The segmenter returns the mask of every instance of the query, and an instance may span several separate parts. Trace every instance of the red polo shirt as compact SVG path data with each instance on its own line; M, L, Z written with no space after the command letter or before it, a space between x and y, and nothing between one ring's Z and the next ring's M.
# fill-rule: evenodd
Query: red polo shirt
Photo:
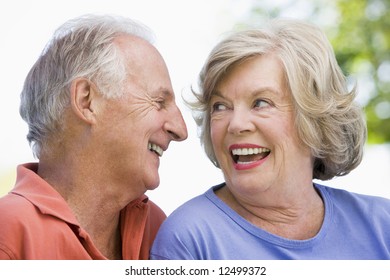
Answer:
M16 185L10 193L0 199L0 259L86 259L106 259L94 245L89 235L80 225L62 196L45 181L36 174L38 166L36 162L18 166ZM162 222L166 217L161 209L144 195L132 202L121 211L122 254L124 259L148 259L151 245Z

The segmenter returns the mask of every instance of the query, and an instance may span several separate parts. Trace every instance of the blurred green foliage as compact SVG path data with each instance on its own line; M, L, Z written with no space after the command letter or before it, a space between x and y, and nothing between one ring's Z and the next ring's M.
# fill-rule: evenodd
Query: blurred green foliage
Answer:
M372 84L366 88L363 84L362 89L368 90L368 101L364 104L367 120L369 142L375 143L390 142L390 15L389 11L390 7L390 0L356 0L352 1L342 0L337 0L337 6L341 18L335 35L331 40L336 52L336 56L342 69L348 73L357 73L362 77L362 81L358 85L364 82Z
M303 18L319 25L327 34L334 48L339 64L350 80L357 82L359 91L358 101L365 109L368 131L368 142L374 144L390 142L390 11L390 0L322 0L304 1L296 0L276 1L277 3L265 5L265 1L257 0L254 4L249 21L255 21L258 25L259 19L279 16L288 17Z

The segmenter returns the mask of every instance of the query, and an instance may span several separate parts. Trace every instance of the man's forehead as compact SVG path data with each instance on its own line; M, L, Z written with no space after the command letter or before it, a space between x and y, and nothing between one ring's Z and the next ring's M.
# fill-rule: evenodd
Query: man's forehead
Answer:
M118 34L114 39L114 42L119 44L130 43L134 43L151 45L151 43L144 39L136 35L121 33L122 34Z
M157 50L150 42L140 37L134 35L126 34L121 34L115 38L113 42L123 53L133 57L148 55L152 55L159 52Z

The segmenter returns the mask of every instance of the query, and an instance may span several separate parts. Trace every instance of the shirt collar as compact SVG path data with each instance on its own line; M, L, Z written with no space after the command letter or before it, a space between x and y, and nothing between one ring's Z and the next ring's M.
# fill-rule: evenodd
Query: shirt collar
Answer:
M63 220L68 223L81 227L79 223L66 202L62 196L49 184L37 174L38 168L38 163L28 163L17 166L17 178L15 186L11 193L22 196L36 206L42 214L51 215ZM129 203L125 209L130 210L131 207L143 208L149 199L144 193L143 195Z
M37 174L38 167L38 163L26 163L17 167L17 178L15 186L11 193L22 196L36 206L42 214L51 215L59 218L69 223L79 226L79 224L65 200L56 190Z
M44 215L50 215L63 221L73 228L75 234L82 238L89 244L90 254L92 254L92 249L97 258L105 258L93 244L88 234L80 225L64 198L51 186L37 174L38 167L38 163L29 163L18 166L17 171L17 179L15 187L11 192L14 195L18 195L23 197L30 202ZM148 197L144 194L128 204L121 212L120 224L123 241L123 258L136 259L140 257L143 241L148 212Z

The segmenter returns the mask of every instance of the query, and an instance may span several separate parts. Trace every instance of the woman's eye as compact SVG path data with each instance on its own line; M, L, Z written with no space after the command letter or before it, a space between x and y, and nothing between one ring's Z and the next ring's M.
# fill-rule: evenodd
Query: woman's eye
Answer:
M255 101L254 106L255 107L259 108L268 107L270 104L266 101L262 99L259 99Z
M220 103L215 103L212 108L213 109L212 111L214 112L219 111L223 111L227 109L227 108L224 104Z

